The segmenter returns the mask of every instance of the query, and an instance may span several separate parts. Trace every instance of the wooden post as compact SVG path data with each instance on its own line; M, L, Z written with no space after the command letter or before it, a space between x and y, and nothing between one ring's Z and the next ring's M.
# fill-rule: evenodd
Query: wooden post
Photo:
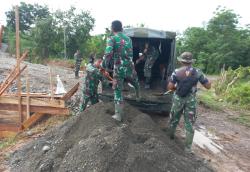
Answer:
M26 73L27 71L26 76L26 88L27 98L26 96L27 100L27 119L31 118L30 117L30 88L29 77L29 73L27 68L27 70Z
M15 8L15 17L16 21L15 19L16 29L16 50L17 66L17 72L19 73L20 71L20 60L19 62L20 56L20 45L19 28L19 10L17 5ZM20 128L21 128L23 120L22 112L21 99L22 99L21 94L21 78L19 74L18 79L17 81L18 93L17 92L19 100L18 108L18 112L20 120Z

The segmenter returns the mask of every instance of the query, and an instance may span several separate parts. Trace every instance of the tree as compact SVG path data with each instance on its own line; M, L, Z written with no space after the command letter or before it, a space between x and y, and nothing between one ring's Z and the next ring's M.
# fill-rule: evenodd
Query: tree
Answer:
M85 48L86 44L86 42L90 37L90 31L93 29L95 20L90 14L88 11L80 11L78 14L75 7L71 7L68 11L62 11L58 10L54 15L56 23L58 33L64 30L64 28L66 33L67 39L67 46L68 54L69 56L73 56L74 52L78 49L79 49L84 53L86 52Z
M208 24L204 28L194 27L186 29L182 36L177 40L177 53L180 53L184 51L191 51L196 59L196 65L201 68L208 73L218 73L223 66L225 65L226 68L231 67L234 69L238 68L240 65L245 66L250 65L250 47L249 49L250 41L250 32L249 28L243 29L237 27L239 22L239 16L232 11L224 8L218 8L214 14L216 15L213 18L209 20Z
M178 39L177 44L177 50L178 54L180 54L185 51L191 51L196 60L196 65L201 68L201 69L206 70L207 66L207 56L205 52L204 52L206 49L206 45L208 41L208 38L206 30L203 28L196 27L193 27L186 29L183 36Z
M20 31L24 32L25 31L30 30L33 24L34 25L36 21L36 20L41 19L47 18L48 17L50 13L48 7L46 6L42 6L37 4L31 5L33 4L26 4L25 2L21 2L19 8L20 27ZM11 10L6 12L5 12L7 19L7 27L12 28L10 29L15 30L15 7L13 6Z
M35 46L35 50L37 54L41 57L49 57L50 52L53 51L53 47L54 39L56 36L55 29L53 23L53 19L52 17L48 17L50 18L42 19L38 20L34 29L33 30L32 34L34 39Z
M214 58L210 60L212 64L216 67L213 71L212 69L211 72L218 72L225 64L226 68L231 67L234 69L238 67L240 66L238 65L244 64L244 62L238 60L241 58L241 54L240 50L242 45L241 43L241 37L244 39L240 34L241 30L237 28L237 26L239 22L239 16L232 11L233 10L228 10L224 8L218 8L216 12L215 11L215 15L209 22L207 28L208 35L210 40L209 39L208 44L207 46L210 51L211 57L213 57ZM240 47L238 45L241 45Z
M106 42L105 35L104 35L100 34L102 35L93 36L87 41L85 49L87 50L86 53L86 55L88 55L92 53L95 53L97 57L97 58L101 58L104 54L103 53L104 48L105 50Z

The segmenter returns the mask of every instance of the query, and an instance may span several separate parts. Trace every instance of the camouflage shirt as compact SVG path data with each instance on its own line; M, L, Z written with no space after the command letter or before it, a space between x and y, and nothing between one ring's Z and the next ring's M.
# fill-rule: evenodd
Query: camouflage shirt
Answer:
M84 77L83 86L83 90L85 91L83 91L86 96L94 96L92 95L97 94L97 92L99 81L103 80L102 79L102 75L98 69L94 66L94 64L89 63L88 65L87 63L86 70L86 76Z
M82 58L81 53L75 53L74 55L74 59L77 61L81 62L82 60Z
M144 71L144 75L145 77L149 77L150 78L152 74L152 71L151 70L155 62L159 55L159 53L155 47L151 47L147 53L145 53L146 61L145 60Z
M197 77L197 81L193 86L191 91L190 89L191 93L196 93L197 91L197 87L198 81L203 85L207 83L208 81L208 80L201 70L199 69L193 68L195 67L187 66L189 67L184 66L184 67L179 68L174 71L171 76L170 81L171 82L176 85L177 83L177 88L178 90L178 85L181 81L182 80L187 76L194 70L197 71L194 73L196 73L195 77Z
M147 60L151 62L152 60L153 64L158 57L159 55L159 53L155 47L151 47L148 51L149 52L145 53L146 58L146 62Z
M105 51L105 56L104 54L103 60L104 66L109 66L107 65L111 62L109 61L113 61L114 66L114 70L115 68L119 68L121 66L125 66L129 65L132 61L133 55L132 42L130 38L121 32L118 32L117 34L110 36L107 40L107 45Z

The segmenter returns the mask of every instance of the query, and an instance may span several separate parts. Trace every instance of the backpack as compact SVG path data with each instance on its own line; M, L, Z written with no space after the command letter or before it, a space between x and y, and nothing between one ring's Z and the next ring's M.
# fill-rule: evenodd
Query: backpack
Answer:
M177 95L181 97L186 97L190 92L191 94L193 86L197 85L198 81L197 73L196 69L192 68L191 74L188 76L187 76L180 78L180 79L177 86L176 93Z

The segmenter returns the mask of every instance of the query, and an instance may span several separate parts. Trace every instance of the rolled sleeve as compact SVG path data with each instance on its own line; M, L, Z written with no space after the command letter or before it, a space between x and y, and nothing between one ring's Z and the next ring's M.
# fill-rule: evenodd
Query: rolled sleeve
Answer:
M174 71L171 76L169 82L173 83L174 84L178 83L177 82L176 72Z
M198 69L199 81L202 85L209 83L207 82L209 82L206 76L205 77L205 73L204 75L203 72L199 70Z

